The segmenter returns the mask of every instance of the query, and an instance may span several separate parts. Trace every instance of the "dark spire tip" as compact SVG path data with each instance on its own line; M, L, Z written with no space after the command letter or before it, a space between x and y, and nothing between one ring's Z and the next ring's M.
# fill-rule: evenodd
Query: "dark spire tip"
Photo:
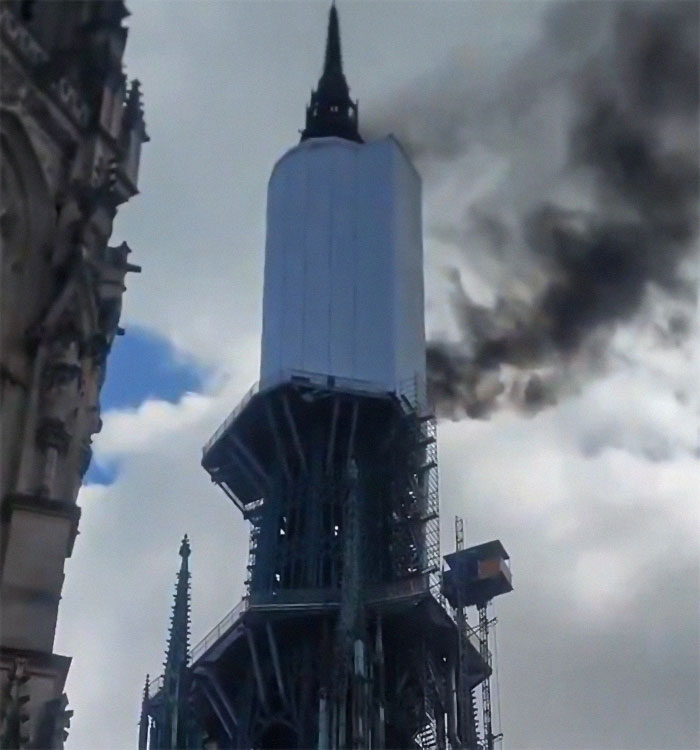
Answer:
M339 20L335 2L330 7L329 16L326 49L324 69L324 73L332 71L338 71L342 73L342 60L339 25Z
M334 136L362 143L357 127L357 105L350 99L349 88L342 69L342 58L338 11L333 1L329 11L325 56L323 71L316 90L312 91L310 104L307 108L306 126L302 133L301 140L320 137Z
M189 542L188 536L189 535L185 534L182 541L179 553L181 557L186 558L190 556L191 550Z

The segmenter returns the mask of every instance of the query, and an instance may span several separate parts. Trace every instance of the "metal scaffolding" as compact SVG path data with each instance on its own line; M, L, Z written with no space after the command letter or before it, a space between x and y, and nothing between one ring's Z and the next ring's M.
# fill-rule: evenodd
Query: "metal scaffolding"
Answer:
M465 550L461 519L456 528L456 553L445 556L453 571L441 571L438 525L437 460L434 419L403 395L369 396L365 393L302 384L253 395L206 450L203 464L251 524L246 597L193 649L188 674L188 711L203 738L222 748L278 747L369 748L395 747L484 749L495 741L488 712L484 717L484 738L479 737L474 688L487 683L491 670L487 639L468 625L465 608L474 603L467 565L475 550L500 551L500 542ZM150 684L146 711L152 720L151 737L160 737L164 682L156 680Z

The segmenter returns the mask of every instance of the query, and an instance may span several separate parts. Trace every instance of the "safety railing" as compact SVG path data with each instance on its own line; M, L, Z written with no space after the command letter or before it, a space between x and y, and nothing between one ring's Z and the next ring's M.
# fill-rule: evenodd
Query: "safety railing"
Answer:
M238 404L218 428L202 449L203 454L206 454L224 433L251 400L260 390L260 384L257 380L249 389Z
M261 391L261 387L268 388L275 385L289 382L293 382L352 393L360 395L375 395L389 392L384 384L374 381L311 372L292 370L284 370L272 377L268 377L262 387L260 381L255 382L246 393L238 404L206 443L203 448L203 455L207 453L226 431L246 407L253 397Z
M281 607L291 607L312 608L338 604L340 600L340 591L336 588L302 588L297 589L282 589L273 591L259 592L251 596L250 608Z
M275 385L288 382L307 383L312 386L362 395L375 396L394 392L384 383L370 380L297 370L284 370L271 377L267 377L262 386L260 381L256 381L249 389L238 404L205 444L202 450L205 455L225 432L245 408L254 396L262 390ZM414 375L399 382L396 391L396 395L405 397L414 408L424 405L426 400L423 386L419 385L418 376Z
M228 631L247 609L249 605L249 601L247 597L243 597L239 603L231 609L217 625L201 640L197 643L191 651L191 662L197 661L224 633Z
M372 395L390 392L386 384L375 381L344 376L332 375L325 373L311 372L291 369L282 371L273 378L268 378L267 383L279 383L292 382L347 392Z
M367 592L367 598L369 602L384 602L398 599L402 599L423 594L427 594L429 590L429 580L427 575L422 575L402 580L396 581L381 585L370 587Z

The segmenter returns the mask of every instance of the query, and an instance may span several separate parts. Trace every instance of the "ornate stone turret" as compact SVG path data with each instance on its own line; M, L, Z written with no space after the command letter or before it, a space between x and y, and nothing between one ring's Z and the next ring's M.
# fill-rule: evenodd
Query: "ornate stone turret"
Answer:
M67 714L63 689L71 658L52 654L65 559L71 555L80 513L76 497L91 456L91 435L100 430L99 393L105 376L106 356L117 333L126 273L140 269L127 261L128 246L107 246L117 208L136 193L141 145L148 140L137 82L128 89L121 65L128 30L121 23L128 14L122 0L75 0L70 3L9 0L0 4L0 124L2 153L0 227L2 241L0 313L0 386L2 405L0 456L0 692L4 697L21 661L25 695L22 735L32 747L59 747Z

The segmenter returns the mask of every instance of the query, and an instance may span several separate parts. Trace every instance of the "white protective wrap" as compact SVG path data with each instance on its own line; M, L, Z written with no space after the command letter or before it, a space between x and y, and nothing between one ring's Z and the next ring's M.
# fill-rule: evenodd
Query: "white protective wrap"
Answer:
M261 386L267 389L300 375L319 375L364 382L368 390L399 392L423 402L425 384L425 346L423 268L420 177L393 136L363 145L331 137L306 140L285 154L276 164L268 185L267 231L264 284Z

